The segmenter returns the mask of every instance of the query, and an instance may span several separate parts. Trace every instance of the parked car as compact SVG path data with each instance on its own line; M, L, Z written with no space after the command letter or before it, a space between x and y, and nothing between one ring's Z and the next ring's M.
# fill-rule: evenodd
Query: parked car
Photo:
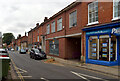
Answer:
M30 52L30 58L37 59L46 59L46 54L42 51L40 51L40 50L36 48L32 48Z
M24 49L20 49L20 54L26 54L26 50Z
M13 47L11 50L12 51L14 51Z
M4 49L0 48L0 57L9 57L9 55L6 49Z

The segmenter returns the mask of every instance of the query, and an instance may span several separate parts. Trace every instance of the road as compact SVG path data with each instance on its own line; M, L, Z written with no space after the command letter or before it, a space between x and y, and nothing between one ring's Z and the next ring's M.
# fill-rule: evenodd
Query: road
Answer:
M96 81L96 79L100 81L108 81L112 80L113 81L113 79L117 79L115 77L109 76L105 74L103 74L96 72L88 70L87 70L80 68L72 67L68 66L64 66L52 64L45 63L41 60L37 60L31 59L30 58L28 54L20 54L17 52L9 52L11 60L12 60L13 65L16 70L16 73L20 79L23 79L23 81L25 80L25 81L29 79L30 80L34 80L32 79L36 80L51 81L61 80L62 81L66 80L71 81L94 81L92 80Z

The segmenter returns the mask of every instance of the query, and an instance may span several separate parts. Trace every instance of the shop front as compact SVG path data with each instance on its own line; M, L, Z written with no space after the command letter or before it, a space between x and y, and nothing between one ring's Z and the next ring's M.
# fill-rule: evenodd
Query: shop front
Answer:
M120 23L110 23L112 24L108 24L94 27L86 28L85 28L82 30L86 32L86 63L89 63L96 64L109 66L120 65Z

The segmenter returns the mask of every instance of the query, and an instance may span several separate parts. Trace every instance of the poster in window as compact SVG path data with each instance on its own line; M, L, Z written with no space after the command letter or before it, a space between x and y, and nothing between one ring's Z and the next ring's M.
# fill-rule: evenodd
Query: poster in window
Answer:
M111 54L111 59L113 56L113 54Z
M92 57L96 57L96 53L92 53Z
M107 56L107 54L101 54L103 55L101 56L106 58Z
M111 48L111 52L113 52L113 48Z
M113 47L113 43L111 43L111 47Z
M97 45L98 44L94 43L93 42L92 47L96 47Z
M102 43L102 47L107 47L107 43Z
M101 52L107 52L107 49L105 48L101 50L103 51Z
M92 52L96 52L96 48L92 48Z

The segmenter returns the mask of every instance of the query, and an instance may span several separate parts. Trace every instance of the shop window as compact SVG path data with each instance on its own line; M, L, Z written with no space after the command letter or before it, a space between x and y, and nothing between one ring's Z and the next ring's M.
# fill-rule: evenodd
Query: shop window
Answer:
M119 42L119 56L120 54L120 37L118 38L119 40L118 39Z
M97 57L98 53L97 55L98 48L97 50L98 44L98 37L96 36L92 36L90 37L89 38L89 58L92 59L97 60Z
M109 36L100 36L99 43L99 58L100 60L109 61Z
M54 41L49 41L49 44L50 54L59 56L59 40L52 40Z
M116 36L112 35L111 37L108 35L100 35L98 40L98 36L90 36L89 39L89 57L88 55L89 59L99 60L108 61L113 61L117 60L117 40Z

